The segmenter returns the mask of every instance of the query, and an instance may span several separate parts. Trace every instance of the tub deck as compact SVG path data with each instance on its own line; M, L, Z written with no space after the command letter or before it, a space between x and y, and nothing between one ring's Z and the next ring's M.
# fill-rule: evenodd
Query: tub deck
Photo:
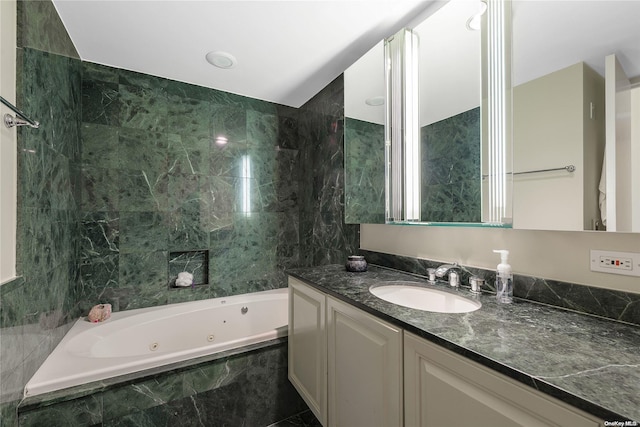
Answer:
M78 320L25 386L25 398L69 388L86 389L91 383L93 388L178 367L182 365L190 365L259 347L287 336L288 314L288 289L284 288L249 294L132 310L114 313L110 319L100 324L91 323L82 318Z

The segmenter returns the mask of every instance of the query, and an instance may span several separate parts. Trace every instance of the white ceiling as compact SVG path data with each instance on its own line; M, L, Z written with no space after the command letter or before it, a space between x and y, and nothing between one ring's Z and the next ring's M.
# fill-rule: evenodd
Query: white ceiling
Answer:
M515 86L583 61L604 76L605 57L615 52L628 76L640 84L640 0L513 0L513 64L512 80ZM463 112L480 104L480 32L466 30L466 20L478 10L477 0L452 0L415 28L420 37L420 101L421 126ZM345 111L349 117L380 124L385 123L383 106L373 107L365 105L364 100L384 93L383 48L379 44L345 72Z
M629 78L640 76L640 0L513 0L513 84L517 85L582 61L604 76L605 57L615 53Z
M295 107L299 107L345 70L378 42L405 26L416 26L443 5L444 1L419 0L133 0L53 0L56 7L80 55L83 60L168 78ZM630 77L640 76L640 0L514 0L513 81L516 85L583 60L603 74L605 56L615 52ZM205 53L216 50L228 51L237 58L238 64L231 70L217 69L205 61ZM449 65L432 70L443 88L448 78L456 86L460 81L452 71L468 68ZM461 48L452 47L448 39L451 59L460 58ZM479 0L456 0L476 4ZM434 36L426 40L442 39Z
M411 22L420 21L443 3L429 0L291 0L223 1L219 0L197 1L141 0L52 0L82 60L186 82L298 108L340 74L359 57L378 42ZM217 69L205 61L205 54L211 51L225 51L234 55L238 62L233 69Z
M420 127L424 126L473 108L479 105L481 87L480 68L480 31L469 31L466 26L467 20L479 11L479 0L452 0L413 28L419 39L419 51ZM379 124L384 124L384 106L366 106L365 99L385 94L385 82L383 62L384 54L383 44L379 43L345 71L345 113L348 117Z

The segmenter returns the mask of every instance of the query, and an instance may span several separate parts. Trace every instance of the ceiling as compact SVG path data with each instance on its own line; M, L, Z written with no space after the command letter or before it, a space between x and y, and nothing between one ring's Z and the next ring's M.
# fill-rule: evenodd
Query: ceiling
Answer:
M513 0L513 84L517 85L581 61L585 62L603 76L605 68L605 57L615 53L629 78L640 76L640 0Z
M52 0L83 60L199 85L298 108L344 71L378 42L405 26L414 27L441 7L446 1L418 0L120 0ZM616 53L629 77L640 76L640 26L637 22L640 15L640 0L513 0L513 84L519 84L583 60L603 75L605 55ZM211 66L204 58L209 51L226 51L237 57L237 65L231 69L221 69ZM461 80L450 71L468 68L468 66L437 66L434 72L443 89L449 79L455 87ZM463 48L451 47L452 40L447 41L449 52L462 53ZM454 3L473 3L477 5L478 0L455 0ZM462 55L450 55L452 61Z
M429 0L340 0L175 1L166 0L52 0L82 60L163 77L290 106L299 107L312 97L379 41L406 25L421 20L443 3ZM209 51L225 51L237 57L237 65L229 70L212 67L204 58Z

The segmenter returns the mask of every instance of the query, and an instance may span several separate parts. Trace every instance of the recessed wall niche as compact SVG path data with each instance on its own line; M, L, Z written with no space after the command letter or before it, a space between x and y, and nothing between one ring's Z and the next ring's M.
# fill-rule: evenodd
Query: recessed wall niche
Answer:
M194 251L178 251L169 253L169 272L168 283L170 288L176 288L176 279L181 272L187 272L193 274L193 286L208 285L209 257L209 250L196 250Z

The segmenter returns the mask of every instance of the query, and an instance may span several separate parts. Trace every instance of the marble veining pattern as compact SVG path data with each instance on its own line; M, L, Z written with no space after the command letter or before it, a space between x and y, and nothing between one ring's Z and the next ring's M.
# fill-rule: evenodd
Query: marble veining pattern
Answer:
M17 105L42 124L39 129L18 128L18 178L17 273L22 276L12 283L3 285L0 294L0 411L3 425L12 425L17 402L22 396L22 388L68 329L67 323L78 315L77 304L79 267L76 261L80 244L78 228L79 219L75 187L79 174L74 165L80 154L80 127L81 63L68 48L72 46L57 16L50 15L54 8L50 2L18 2L18 25L19 31L17 55L16 85ZM70 56L63 56L38 49L57 51Z
M428 285L423 277L373 266L365 273L348 273L341 264L320 267L289 270L290 274L332 295L497 371L606 420L640 420L640 409L637 398L640 394L640 358L637 349L640 344L640 327L607 320L518 299L511 305L497 304L494 295L487 293L475 297L466 289L451 291L446 283ZM482 305L481 309L470 313L460 314L431 313L398 306L376 298L367 289L373 283L400 279L422 282L426 286L436 286L442 290L456 292L470 298L478 298Z
M301 144L299 164L299 188L305 190L299 192L299 207L300 265L307 266L328 264L343 261L347 255L355 253L359 245L359 226L355 224L345 224L344 161L344 79L340 75L311 100L300 108L299 123L299 133Z
M27 399L20 405L18 418L21 426L89 426L93 425L112 426L128 425L145 426L171 425L190 426L232 425L265 426L299 416L313 427L313 416L301 415L307 408L287 378L287 339L281 339L244 349L240 349L212 360L199 362L189 361L181 362L168 371L150 372L139 378L140 374L132 374L117 381L99 382L76 387L74 392L60 391Z
M39 130L19 129L18 272L24 275L15 285L4 285L0 295L1 377L0 415L10 425L22 386L63 336L69 320L83 314L97 302L110 302L115 310L193 300L286 286L285 268L338 261L358 247L357 226L344 226L342 135L343 82L339 78L301 108L293 108L156 77L81 61L51 1L18 1L18 104L43 123ZM170 289L169 254L174 251L208 250L210 268L207 286L184 289ZM243 180L250 183L251 212L241 212ZM246 180L238 164L244 155L251 156L254 174ZM213 141L217 135L226 135L230 142L222 148Z
M344 226L342 130L342 81L341 77L298 110L85 62L83 66L82 152L76 169L82 173L79 202L81 209L81 298L87 305L96 300L111 302L116 310L246 292L287 285L284 269L304 264L334 262L355 251L358 245L357 226ZM177 415L195 425L220 422L232 425L267 425L300 412L306 408L286 379L286 366L259 357L240 369L231 363L215 364L210 376L202 366L191 375L138 382L113 394L88 385L81 387L76 405L66 396L59 396L60 406L33 402L20 409L23 423L36 425L61 410L70 425L83 425L95 412L89 403L102 399L102 425L157 425L173 421ZM209 250L209 276L211 285L182 290L167 289L168 255L172 251ZM244 178L237 162L246 154L253 156L255 171L251 180L253 208L248 214L238 208ZM220 132L228 136L231 143L221 148L211 139ZM159 123L165 114L165 110L178 113L180 120L168 119L166 128ZM279 398L273 402L273 392L255 391L265 387L276 387ZM250 388L237 383L238 377L247 377ZM166 390L186 390L186 394L165 394ZM154 111L152 98L159 98L160 109ZM258 421L262 413L272 413L268 419ZM301 193L300 188L313 189Z
M384 192L385 184L384 180L385 174L384 125L371 123L347 117L345 117L345 166L345 222L349 224L356 223L385 223L385 197Z
M481 213L480 150L481 146L480 125L480 108L478 107L421 128L421 162L422 166L421 205L421 220L435 222L481 222Z
M309 409L300 413L272 425L268 427L321 427L320 423Z
M81 59L59 16L52 1L17 1L17 21L18 47L26 47L65 56L76 59Z
M298 169L298 110L161 78L89 63L83 63L82 96L82 149L78 169L81 173L80 192L82 250L81 305L88 308L98 300L111 303L120 310L287 286L284 268L298 265L299 232ZM208 251L209 275L198 279L207 289L170 289L175 273L169 269L168 253L177 251ZM250 178L243 175L242 158L251 158ZM218 135L228 138L226 146L215 143Z
M515 274L514 279L514 296L520 298L609 319L633 324L640 325L640 294L606 289ZM370 262L377 265L420 275L426 275L427 268L435 268L440 264L429 260L393 255L370 251L362 250L360 252ZM468 286L470 276L476 276L485 279L485 285L488 290L495 291L495 271L469 267L460 266L461 284Z

